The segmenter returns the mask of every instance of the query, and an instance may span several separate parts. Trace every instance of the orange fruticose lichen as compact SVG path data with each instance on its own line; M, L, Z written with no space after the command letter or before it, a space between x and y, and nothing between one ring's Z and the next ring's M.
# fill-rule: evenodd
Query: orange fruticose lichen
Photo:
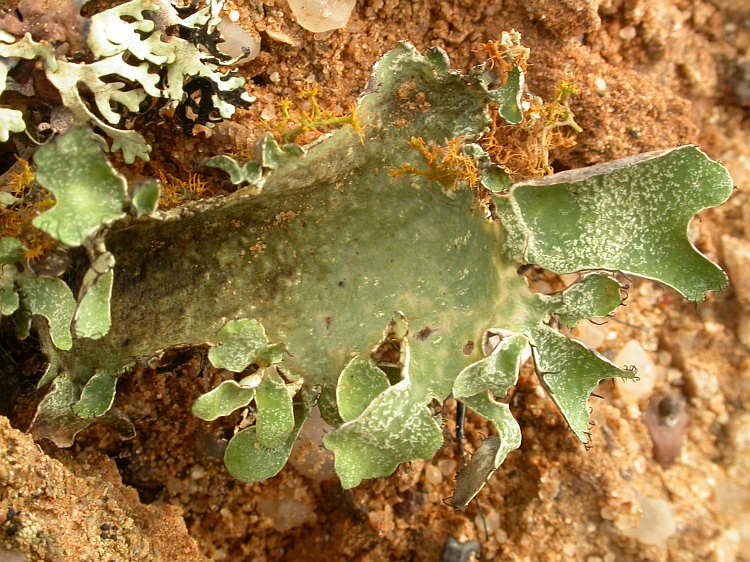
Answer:
M20 171L8 173L9 178L0 189L17 199L11 204L0 206L0 235L4 237L16 237L23 243L23 257L31 261L37 261L46 256L58 246L58 242L48 234L34 227L32 223L33 219L46 210L54 206L55 202L51 194L35 183L35 175L27 160L16 157L18 162L15 166Z
M540 98L526 94L522 106L524 115L521 124L508 125L500 114L497 105L491 104L490 109L491 124L489 132L481 142L486 152L509 173L513 181L553 174L549 156L550 151L559 147L568 147L575 144L575 138L569 131L582 132L568 104L570 97L579 91L570 81L563 81L557 88L554 100L545 104ZM446 188L456 188L460 181L474 188L479 184L478 173L474 159L463 152L464 139L445 140L444 147L434 143L426 144L422 138L412 138L407 144L419 151L426 160L426 168L403 163L399 168L392 168L388 171L392 177L401 177L415 174L439 182ZM528 66L529 49L520 45L520 34L512 32L504 35L502 41L492 41L481 46L479 50L487 55L489 67L498 72L500 82L504 84L515 65L525 71Z
M161 190L160 191L159 207L163 209L170 209L178 206L188 200L195 200L208 196L210 190L208 186L208 182L199 175L194 173L190 173L187 181L180 179L155 167L154 171L160 183Z
M35 262L50 254L58 246L58 242L48 234L35 228L29 230L27 234L23 238L25 242L24 247L23 257L30 261Z
M513 31L509 33L504 33L501 40L493 40L481 45L476 52L482 53L486 54L490 68L497 71L499 75L501 83L505 84L509 74L514 66L518 66L521 71L525 73L528 67L528 60L530 53L530 49L521 45L519 32Z
M276 102L279 112L272 125L266 126L280 144L293 143L303 145L314 141L337 127L344 125L349 125L364 143L364 128L369 126L358 112L357 104L353 104L348 107L348 113L343 114L339 112L323 108L318 101L319 88L300 91L297 97L302 103L286 98ZM254 157L254 147L250 145L249 149L230 154L240 161L245 161ZM303 104L309 105L309 110L300 110L296 107Z
M20 158L16 156L17 163L21 168L19 172L12 172L8 185L12 190L14 196L20 198L25 196L35 178L35 175L30 166L27 160Z
M551 103L544 103L539 97L532 97L524 103L524 117L522 123L515 125L507 125L499 114L496 108L491 108L491 125L489 133L483 140L484 149L508 172L513 181L549 175L554 172L549 159L550 151L556 148L573 146L576 141L570 131L577 133L583 131L574 120L574 115L568 104L570 96L578 92L577 87L568 81L563 81L557 88L555 98Z
M403 164L398 168L389 168L389 175L395 178L410 175L420 175L431 181L438 181L445 189L455 189L461 181L473 188L477 186L479 181L478 171L474 159L463 152L464 139L460 138L450 139L445 139L445 145L441 146L433 142L428 144L420 137L413 137L406 143L412 148L420 152L426 161L426 167L422 168L409 164Z
M575 144L575 137L570 134L571 130L577 133L581 131L568 104L570 96L579 92L572 82L565 80L557 87L554 101L545 104L540 98L526 94L522 106L524 115L522 123L515 125L508 125L499 114L497 106L490 107L491 129L483 141L483 147L495 161L504 167L514 181L553 174L549 158L550 151L559 147L568 147ZM530 50L522 45L520 34L514 31L503 34L501 40L481 45L477 52L486 54L489 67L498 72L500 83L505 84L513 67L518 66L523 72L527 69Z
M293 111L295 104L291 99L285 98L277 103L281 117L272 129L273 135L283 142L295 142L299 140L303 142L309 142L315 138L323 135L331 128L343 125L350 125L362 139L364 126L355 105L349 106L349 114L342 114L322 108L317 99L319 92L317 88L300 91L299 97L307 101L310 107L309 111ZM312 137L307 133L312 133Z

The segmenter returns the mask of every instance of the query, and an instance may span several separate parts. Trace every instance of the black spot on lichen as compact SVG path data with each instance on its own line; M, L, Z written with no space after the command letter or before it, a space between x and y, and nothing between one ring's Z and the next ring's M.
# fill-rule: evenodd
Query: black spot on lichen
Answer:
M416 334L416 339L420 341L425 341L436 331L431 328L427 326L426 326Z

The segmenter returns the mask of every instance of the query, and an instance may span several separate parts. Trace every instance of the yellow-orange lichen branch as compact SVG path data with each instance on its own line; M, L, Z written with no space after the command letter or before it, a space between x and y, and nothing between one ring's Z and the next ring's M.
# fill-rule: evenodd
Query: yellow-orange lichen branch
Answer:
M456 189L462 181L473 189L479 182L479 175L473 158L463 152L464 138L444 139L444 146L434 142L427 143L420 137L412 137L407 143L411 148L418 151L425 160L425 168L409 164L403 164L397 168L393 167L389 169L390 176L396 178L411 175L419 175L431 181L436 181L447 189Z
M35 173L27 160L16 156L17 163L4 175L5 182L0 186L0 190L16 198L12 203L0 205L0 236L15 237L21 241L23 249L23 257L32 261L37 261L49 254L60 244L48 234L34 227L32 222L35 217L54 206L55 201L51 194L35 182Z
M321 106L318 100L319 90L315 87L300 92L298 97L307 100L310 106L309 111L294 111L295 105L288 97L277 103L280 115L276 123L271 129L275 137L284 142L293 142L309 133L318 136L323 135L330 128L345 125L351 125L360 138L364 139L363 130L366 125L357 114L356 106L349 107L349 114L342 114L325 109ZM306 138L302 141L309 141L314 139Z
M491 69L497 70L502 84L504 85L511 70L514 66L518 66L524 73L528 67L528 60L530 53L530 49L522 45L520 33L514 31L509 32L503 32L500 40L492 40L482 45L474 52L483 53L487 56L487 61Z
M489 134L483 139L483 146L493 159L509 173L513 181L553 174L549 155L552 150L562 147L569 147L575 145L575 136L569 132L581 133L582 129L575 121L573 112L569 106L570 97L578 92L577 86L566 80L557 87L554 101L545 104L540 98L530 96L524 102L524 119L520 125L508 125L498 113L497 107L490 107L491 123Z
M209 190L207 182L200 175L193 173L189 174L187 181L176 177L158 168L154 168L154 173L161 184L159 206L163 209L168 209L173 208L188 200L195 200L208 195Z

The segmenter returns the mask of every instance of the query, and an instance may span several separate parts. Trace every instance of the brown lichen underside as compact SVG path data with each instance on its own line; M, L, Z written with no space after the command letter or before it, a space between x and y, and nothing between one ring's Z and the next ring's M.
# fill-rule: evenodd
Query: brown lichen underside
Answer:
M212 138L173 136L166 125L155 129L153 161L172 174L195 172L202 156L218 150L238 152L265 129L260 115L276 112L274 102L318 85L321 106L342 110L350 106L367 81L371 65L399 39L409 40L421 51L435 44L446 49L455 68L466 70L483 59L478 46L515 27L531 51L527 81L532 92L549 101L563 78L576 82L582 92L570 101L582 129L575 146L551 154L556 168L572 167L695 141L729 166L737 185L746 187L750 178L748 112L734 104L728 82L734 60L750 51L750 12L724 0L536 0L425 2L360 0L346 30L315 36L298 28L284 3L264 1L264 18L252 4L234 0L229 6L255 22L263 37L262 62L247 67L257 82L249 89L260 100L235 123L218 125ZM691 420L676 462L666 470L654 459L648 430L640 418L649 400L630 405L610 384L596 391L604 400L593 399L593 450L585 452L527 370L510 402L523 430L523 447L510 455L479 496L487 516L491 540L484 542L480 560L682 561L749 560L740 532L750 504L750 362L737 338L748 299L730 289L695 307L651 283L638 281L617 317L629 324L585 325L576 334L612 358L631 340L637 340L655 364L654 394L681 396ZM139 436L121 444L107 430L94 426L79 436L75 451L55 454L61 462L83 476L76 477L32 448L24 459L0 455L0 471L17 459L28 475L0 489L1 497L22 496L64 479L72 486L54 501L7 504L20 513L18 535L30 519L61 515L39 528L42 538L72 527L74 543L121 549L126 535L120 530L117 543L96 533L105 522L127 530L135 545L172 543L174 560L200 560L184 536L175 508L160 508L164 518L154 519L155 508L138 506L98 450L116 458L124 482L135 487L143 501L172 504L183 509L188 531L208 557L225 561L318 560L437 560L449 534L462 541L484 537L474 505L455 513L441 502L451 494L452 475L459 462L452 434L454 405L447 404L446 445L431 462L399 467L395 475L343 492L334 480L320 483L303 477L290 465L267 483L251 485L233 481L219 459L239 415L207 424L190 416L191 402L223 379L197 352L168 372L141 371L119 382L116 405L134 420ZM693 227L702 250L721 262L721 233L750 240L744 192L740 191L721 209L706 214ZM676 534L658 546L643 544L630 536L641 520L643 497L666 501L676 525ZM301 524L284 532L285 522L273 514L274 506L293 506ZM471 416L466 427L470 446L477 448L488 427ZM0 544L18 545L6 522L0 528ZM112 520L102 520L89 504L99 501ZM132 552L108 551L113 560L133 560ZM18 407L14 424L24 427L28 419ZM298 43L297 47L271 38L267 31ZM73 504L83 511L70 517ZM0 446L8 446L6 428ZM56 559L50 546L45 559Z

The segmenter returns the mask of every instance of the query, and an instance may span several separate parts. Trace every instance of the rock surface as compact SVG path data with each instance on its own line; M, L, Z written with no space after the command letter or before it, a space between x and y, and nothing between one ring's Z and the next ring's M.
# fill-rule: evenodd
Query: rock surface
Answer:
M158 507L142 505L134 489L123 485L113 460L99 454L86 454L83 459L69 457L76 467L76 473L44 454L29 436L10 427L8 419L0 416L0 547L6 551L26 554L27 560L82 561L124 560L158 562L200 561L207 560L199 551L196 541L188 536L181 509L173 504ZM9 562L14 559L0 553Z

